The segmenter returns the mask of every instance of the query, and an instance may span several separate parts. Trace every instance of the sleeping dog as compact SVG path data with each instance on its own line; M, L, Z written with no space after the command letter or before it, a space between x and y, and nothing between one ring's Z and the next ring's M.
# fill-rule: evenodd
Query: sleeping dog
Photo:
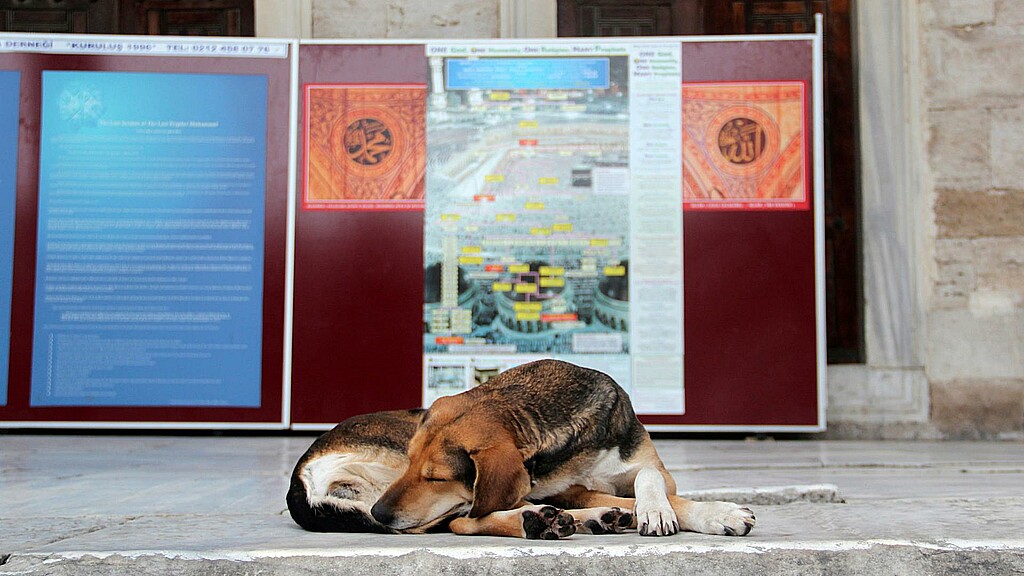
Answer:
M418 533L447 529L455 533L555 539L578 532L605 533L635 528L643 535L664 536L683 530L710 534L747 535L756 522L751 510L729 502L696 502L676 496L676 484L659 457L648 434L635 415L625 391L604 373L555 360L541 360L510 369L480 386L457 395L439 398L428 410L382 412L350 418L316 440L296 464L286 499L292 518L306 530L336 532Z

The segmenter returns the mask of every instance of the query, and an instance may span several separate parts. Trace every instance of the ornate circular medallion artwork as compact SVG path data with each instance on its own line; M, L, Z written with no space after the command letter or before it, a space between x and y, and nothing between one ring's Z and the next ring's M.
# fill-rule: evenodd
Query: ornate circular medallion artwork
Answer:
M423 200L426 150L425 135L426 89L419 85L370 86L325 84L306 87L305 144L306 148L305 183L303 206L307 209L398 210L421 209Z
M732 164L744 165L753 163L764 155L767 139L764 128L755 121L749 118L739 117L729 120L720 130L718 136L718 148L724 158Z
M377 166L391 154L394 143L392 134L388 127L381 121L373 118L361 118L349 124L346 128L344 134L344 141L345 151L349 159L358 164L365 166Z
M732 106L717 113L708 124L705 141L713 163L725 173L742 177L751 177L770 167L780 153L780 129L770 116L755 106L741 105Z

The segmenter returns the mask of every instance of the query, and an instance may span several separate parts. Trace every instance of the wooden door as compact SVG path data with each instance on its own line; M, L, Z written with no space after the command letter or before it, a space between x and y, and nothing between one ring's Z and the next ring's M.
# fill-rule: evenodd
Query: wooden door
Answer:
M850 0L558 0L558 36L584 36L813 33L815 13L823 13L825 22L824 46L825 54L825 136L826 324L829 363L860 363L864 359L860 249L858 217L857 148L857 118L852 49Z
M103 1L91 0L0 0L0 31L13 32L46 33L83 33L109 34L117 32L117 19L116 0Z
M201 36L255 36L254 4L252 0L0 0L0 32L124 34Z
M255 25L253 0L121 0L121 26L124 33L155 35L207 36L255 36Z

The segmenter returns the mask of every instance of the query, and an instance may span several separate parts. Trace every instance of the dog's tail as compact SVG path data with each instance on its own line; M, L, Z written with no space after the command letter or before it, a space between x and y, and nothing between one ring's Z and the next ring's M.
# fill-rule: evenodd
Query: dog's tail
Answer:
M286 498L290 515L297 524L308 531L321 532L353 532L391 534L397 531L379 523L373 518L364 502L332 496L310 498L301 479L294 474Z

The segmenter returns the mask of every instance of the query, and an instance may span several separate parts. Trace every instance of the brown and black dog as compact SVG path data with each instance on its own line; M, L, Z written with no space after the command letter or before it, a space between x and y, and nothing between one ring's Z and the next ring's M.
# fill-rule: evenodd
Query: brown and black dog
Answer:
M729 502L696 502L676 496L676 483L663 465L648 434L635 415L626 393L606 374L557 360L541 360L507 370L487 383L460 394L439 399L427 410L383 412L350 418L316 440L296 464L286 501L294 521L311 531L413 533L446 528L456 533L554 539L580 532L607 533L636 527L642 535L670 535L682 530L711 534L746 535L756 523L751 510Z

